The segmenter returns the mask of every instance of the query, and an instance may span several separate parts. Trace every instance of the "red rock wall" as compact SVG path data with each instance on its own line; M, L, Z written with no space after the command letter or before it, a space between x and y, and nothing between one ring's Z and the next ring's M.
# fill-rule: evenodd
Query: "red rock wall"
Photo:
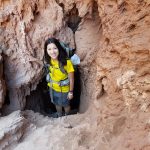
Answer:
M98 119L99 133L103 135L103 142L109 146L113 149L149 149L149 136L148 132L149 121L149 117L148 117L150 109L149 105L150 95L150 43L148 42L150 39L150 3L147 1L98 1L99 9L99 14L101 19L103 34L102 40L100 40L100 48L97 54L96 60L97 68L97 79L96 88L97 86L96 98L94 102L98 113L99 111L100 116Z

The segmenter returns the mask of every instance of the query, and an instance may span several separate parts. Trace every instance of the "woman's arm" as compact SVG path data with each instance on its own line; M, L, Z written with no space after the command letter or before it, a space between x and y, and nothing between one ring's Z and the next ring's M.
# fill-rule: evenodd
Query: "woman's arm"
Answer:
M70 87L69 85L70 89L69 87L68 99L70 100L73 98L73 94L74 84L74 72L70 72L68 75L70 83Z

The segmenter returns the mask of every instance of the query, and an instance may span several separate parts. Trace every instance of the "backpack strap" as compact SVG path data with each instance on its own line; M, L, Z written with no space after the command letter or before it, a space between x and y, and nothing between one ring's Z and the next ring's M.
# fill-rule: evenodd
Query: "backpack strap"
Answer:
M59 62L59 67L61 71L62 72L67 75L68 75L67 71L65 70L62 64L62 63Z
M74 52L75 49L74 49L68 46L70 45L60 41L60 44L65 51L66 51L68 58L72 58L70 57L73 56Z
M45 63L44 66L44 67L46 74L50 72L49 68L50 66L50 65Z

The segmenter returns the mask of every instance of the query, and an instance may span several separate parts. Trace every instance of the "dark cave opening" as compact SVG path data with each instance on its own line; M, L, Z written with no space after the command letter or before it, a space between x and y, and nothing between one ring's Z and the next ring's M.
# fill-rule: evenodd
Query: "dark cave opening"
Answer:
M6 92L5 101L4 100L4 105L9 105L10 103L9 94L9 90L7 88Z
M36 90L32 91L29 96L26 97L26 103L25 110L33 110L34 112L38 112L46 116L52 116L50 115L56 112L56 110L54 105L51 101L49 93L49 89L47 85L47 83L45 77L44 77L37 86ZM80 73L79 69L78 68L75 72L75 76L74 91L74 97L70 102L71 107L71 111L70 114L76 114L79 110L80 100L81 90Z
M74 33L75 33L78 28L78 26L81 21L81 17L79 17L79 13L77 7L76 9L76 5L74 5L74 6L68 14L66 14L66 24L67 24L69 28L71 28Z

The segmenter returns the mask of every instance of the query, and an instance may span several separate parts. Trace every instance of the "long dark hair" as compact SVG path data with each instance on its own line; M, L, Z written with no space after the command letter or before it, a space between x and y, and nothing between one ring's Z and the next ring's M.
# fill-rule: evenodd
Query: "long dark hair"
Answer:
M59 41L60 40L58 40L54 38L49 38L45 41L44 48L44 58L46 62L46 63L51 64L51 58L48 54L47 52L47 48L48 44L52 44L51 43L55 44L58 49L59 53L58 58L59 63L63 66L65 66L67 64L67 60L68 58L67 53L61 45Z

